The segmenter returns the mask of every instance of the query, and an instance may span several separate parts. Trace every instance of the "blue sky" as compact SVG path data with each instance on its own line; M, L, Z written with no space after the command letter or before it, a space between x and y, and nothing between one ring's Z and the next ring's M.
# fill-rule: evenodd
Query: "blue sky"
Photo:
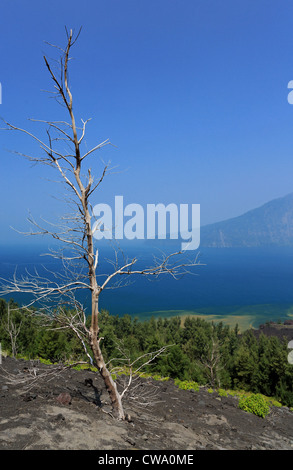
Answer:
M0 116L20 127L26 127L43 137L43 127L26 122L28 118L58 120L64 113L45 91L53 88L43 61L43 53L50 57L54 53L45 41L63 46L66 41L64 26L77 30L82 26L82 32L75 48L70 77L77 120L93 118L88 127L87 142L89 148L108 138L117 147L107 147L97 155L96 172L101 170L100 158L111 161L119 170L107 178L93 202L111 203L115 195L123 195L127 203L176 203L201 204L201 225L237 216L274 198L283 196L293 191L293 106L288 103L288 82L293 79L293 5L291 1L249 0L123 0L46 1L0 0L0 81L2 85L2 100ZM53 220L61 207L54 197L59 195L59 186L46 180L55 177L44 167L31 167L27 161L9 152L14 150L29 154L36 154L36 147L27 136L0 131L1 184L1 225L0 244L22 240L8 226L25 229L29 210L37 220L39 216Z

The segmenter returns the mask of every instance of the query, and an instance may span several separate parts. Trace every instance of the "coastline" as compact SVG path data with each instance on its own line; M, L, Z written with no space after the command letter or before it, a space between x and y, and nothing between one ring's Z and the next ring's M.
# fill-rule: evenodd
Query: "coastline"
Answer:
M209 321L216 323L222 322L226 327L226 325L233 329L238 324L239 331L243 332L249 329L258 329L260 325L270 321L278 323L293 319L293 304L255 304L257 305L217 307L202 308L191 310L164 310L134 314L132 317L136 317L140 321L148 320L153 317L156 319L163 318L181 317L181 326L187 317L194 317Z

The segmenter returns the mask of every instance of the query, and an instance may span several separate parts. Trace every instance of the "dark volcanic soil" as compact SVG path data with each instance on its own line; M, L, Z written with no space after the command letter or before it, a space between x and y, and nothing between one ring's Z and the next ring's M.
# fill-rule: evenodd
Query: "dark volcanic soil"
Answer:
M37 365L36 370L32 370L32 362L2 357L2 367L0 367L0 450L190 450L293 450L293 413L286 408L272 408L270 414L264 419L240 410L236 398L219 397L216 393L210 394L203 387L199 392L179 390L172 381L160 382L146 379L139 381L137 399L130 399L124 404L126 412L130 415L128 421L119 422L111 417L108 397L100 378L93 371L57 370L51 366ZM139 396L154 401L153 406L146 408L140 404ZM59 402L62 396L65 403Z

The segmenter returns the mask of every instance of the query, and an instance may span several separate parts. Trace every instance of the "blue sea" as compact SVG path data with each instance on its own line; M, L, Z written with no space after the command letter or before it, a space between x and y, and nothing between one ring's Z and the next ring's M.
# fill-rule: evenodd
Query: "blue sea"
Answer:
M202 264L192 269L192 274L188 274L177 280L166 274L155 280L139 276L126 276L131 283L123 287L105 290L101 295L100 306L115 315L129 314L144 320L151 317L180 315L195 313L224 316L233 315L252 315L254 327L268 320L277 321L292 318L293 310L293 248L279 247L277 248L204 248L198 250L198 261ZM60 270L59 262L49 257L40 256L45 250L39 246L19 246L0 246L0 278L10 279L16 268L19 274L24 273L26 268L30 273L36 268L40 273L43 265L53 272ZM152 264L154 254L159 255L157 248L141 245L126 247L125 252L130 259L135 255L138 259L137 266L148 266ZM104 257L110 259L114 253L107 247L101 249L100 257L99 272L111 271L111 265L105 262ZM29 297L19 294L1 297L11 298L20 303L27 301ZM90 296L83 294L80 298L88 308L90 304ZM190 256L194 256L195 252L190 252Z

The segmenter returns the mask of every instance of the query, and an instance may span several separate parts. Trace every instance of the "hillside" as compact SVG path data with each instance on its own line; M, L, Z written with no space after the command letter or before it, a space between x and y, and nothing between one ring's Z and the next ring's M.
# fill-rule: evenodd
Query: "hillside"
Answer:
M205 247L250 247L273 246L293 246L293 193L284 197L273 200L240 216L220 222L201 227L201 239L200 246Z
M92 450L105 451L112 455L110 450L119 451L118 455L131 451L168 450L175 451L186 450L190 454L197 450L292 450L293 422L292 411L285 407L272 407L268 416L262 418L238 408L238 398L221 396L217 392L209 393L205 387L201 387L199 391L178 389L172 380L164 381L155 381L151 379L139 379L137 398L126 402L125 410L128 414L128 421L118 422L111 417L107 394L98 375L90 370L63 370L42 364L37 364L35 377L31 381L27 380L31 365L30 361L18 360L8 357L3 359L0 369L0 450ZM140 406L141 396L149 397L149 407ZM136 459L142 455L136 451ZM98 458L99 453L93 456Z

